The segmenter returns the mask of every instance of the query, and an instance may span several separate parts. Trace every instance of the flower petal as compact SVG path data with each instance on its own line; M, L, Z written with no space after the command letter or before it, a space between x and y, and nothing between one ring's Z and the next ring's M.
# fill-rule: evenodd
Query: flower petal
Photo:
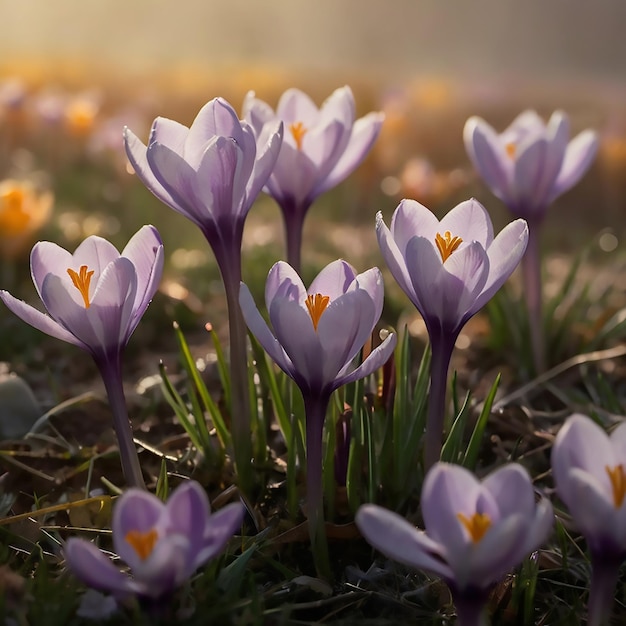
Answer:
M183 483L175 489L169 497L165 505L168 517L168 533L172 532L183 535L189 540L192 552L195 554L203 547L205 530L210 519L210 504L205 491L196 481L190 480Z
M494 236L492 222L487 212L481 203L473 198L460 203L448 212L440 222L438 232L443 235L446 231L450 231L452 236L460 236L465 242L469 243L475 241L481 244L482 247L486 249L492 242Z
M59 276L67 276L67 269L75 267L71 253L54 243L45 241L40 241L33 246L30 257L31 276L39 296L41 299L41 289L45 278L50 272Z
M340 372L334 383L334 388L338 388L348 383L356 381L369 375L384 365L391 356L395 348L397 341L397 335L391 332L387 337L380 345L375 348L361 364L355 369L350 372L351 363L347 364Z
M329 297L331 302L346 292L356 277L356 271L350 264L343 260L336 260L325 266L311 283L307 293L311 295L320 294Z
M273 265L268 274L265 290L265 301L268 312L272 303L275 298L288 298L300 303L303 307L307 297L307 292L298 273L287 263L283 261L279 261Z
M228 505L211 515L206 525L203 540L203 548L197 555L196 562L198 566L204 563L218 555L241 526L245 512L245 508L239 501Z
M493 472L483 480L482 485L493 497L496 502L502 517L519 514L528 519L533 517L535 509L535 503L532 485L527 471L518 463L511 463Z

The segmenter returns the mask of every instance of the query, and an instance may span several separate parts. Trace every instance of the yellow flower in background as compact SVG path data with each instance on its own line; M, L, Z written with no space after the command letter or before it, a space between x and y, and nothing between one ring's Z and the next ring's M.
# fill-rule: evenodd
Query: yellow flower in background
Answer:
M31 183L10 179L0 182L0 256L6 259L18 256L22 250L30 246L32 235L37 231L48 221L51 211L54 196L49 192L38 192Z
M68 129L73 135L81 136L89 134L92 130L97 116L99 112L99 104L94 97L80 96L70 101L67 105L65 111L65 121Z

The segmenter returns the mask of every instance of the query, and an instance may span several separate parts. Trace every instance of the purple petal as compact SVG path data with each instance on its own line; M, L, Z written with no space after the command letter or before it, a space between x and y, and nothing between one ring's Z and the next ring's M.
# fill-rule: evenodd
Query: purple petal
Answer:
M166 146L175 152L182 154L186 139L189 133L189 128L182 124L176 121L161 117L157 117L154 121L151 128L148 144L154 143L158 143Z
M371 149L381 130L384 119L383 113L371 113L359 119L355 123L347 146L331 171L316 187L313 193L317 196L339 184L357 168L365 158Z
M265 301L268 312L272 303L275 298L288 298L300 303L304 308L304 303L307 298L307 292L298 273L287 263L283 261L279 261L273 265L268 274L265 290Z
M239 298L239 302L245 322L252 333L263 348L282 370L294 379L294 367L280 343L272 333L267 324L259 312L248 288L244 283L241 282Z
M73 263L77 268L83 265L87 265L89 269L94 271L96 280L108 265L120 257L119 251L107 240L98 236L89 236L78 246L73 255Z
M147 159L147 147L126 127L124 130L124 141L126 153L131 164L135 172L143 183L159 200L173 209L189 217L187 212L178 196L176 197L159 181ZM176 154L173 148L164 144L158 144L163 145Z
M317 168L306 153L287 143L284 138L282 145L270 177L266 185L266 191L281 205L286 201L298 207L309 203L309 195L317 179Z
M390 230L394 240L402 256L406 258L406 252L409 241L416 236L423 237L434 242L436 234L440 229L440 224L435 215L428 208L413 200L405 200L400 202L392 217Z
M471 308L472 315L485 305L510 276L521 260L525 252L528 241L528 227L524 220L518 219L506 226L496 237L487 251L489 262L489 274L480 294Z
M256 162L251 176L248 183L246 193L246 205L251 207L263 187L267 182L273 171L280 153L283 140L283 123L277 120L275 123L269 124L262 130L257 140L256 153Z
M242 110L242 116L254 129L257 135L261 133L265 125L271 122L277 122L277 117L273 109L265 102L255 97L255 91L250 91L245 95Z
M295 88L291 88L284 92L281 96L277 105L276 114L278 118L283 120L288 123L291 122L299 122L316 123L319 112L318 108L309 96L300 90Z
M592 131L588 130L582 132L570 142L566 150L565 155L561 169L548 198L548 202L550 202L563 193L576 185L588 169L596 155L598 147L598 136Z
M196 561L196 565L199 566L218 555L241 526L245 512L245 507L239 502L229 504L229 505L211 515L206 525L203 540L203 549L197 554Z
M418 530L397 514L372 504L367 504L360 507L356 514L355 521L362 534L372 546L390 558L416 569L424 569L438 575L447 580L453 580L453 573L444 561L445 548L431 539L424 533Z
M378 347L374 349L362 363L355 369L349 372L351 364L346 365L335 380L334 389L349 383L356 381L369 375L384 365L391 356L396 346L397 338L396 333L391 333Z
M487 248L493 242L493 228L491 220L486 210L479 202L474 199L462 202L449 211L440 222L439 226L438 233L442 235L449 230L452 236L460 236L465 242L469 243L475 241L481 244L482 248Z
M502 517L519 514L528 519L533 517L535 510L535 503L533 490L528 473L522 466L516 463L511 463L493 472L482 482L483 488L490 492L497 504Z
M17 299L6 291L0 291L0 298L10 310L24 321L35 328L51 336L67 342L86 350L90 350L87 345L50 317L22 301Z
M356 289L362 289L370 295L375 306L374 318L376 323L380 319L382 312L384 301L384 290L382 274L379 269L375 267L368 270L356 276L349 290Z
M350 264L343 260L336 260L324 267L312 282L306 293L313 295L318 294L328 296L331 302L346 292L356 276L356 271Z
M119 596L137 592L137 587L131 579L116 568L108 557L92 543L81 539L72 537L65 543L63 551L66 562L70 570L85 584L96 589L112 592Z
M196 554L202 547L205 530L209 521L210 511L209 501L205 491L197 482L190 480L181 484L170 496L166 504L166 509L169 519L168 532L176 533L186 536L190 543L192 552Z
M31 275L39 296L41 299L41 289L45 278L50 272L59 276L67 276L67 268L73 268L74 266L72 255L67 251L56 244L45 241L40 241L33 246L30 257Z
M610 440L614 455L614 459L626 459L626 421L621 424L610 433Z

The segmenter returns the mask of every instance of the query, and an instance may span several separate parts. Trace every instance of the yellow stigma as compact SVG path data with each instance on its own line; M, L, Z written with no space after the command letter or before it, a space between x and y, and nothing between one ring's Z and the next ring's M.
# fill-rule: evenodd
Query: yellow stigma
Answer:
M85 308L90 308L89 294L89 290L91 278L94 273L94 270L88 270L88 266L82 265L80 268L78 273L74 270L68 267L67 271L74 285L80 292L84 300Z
M459 236L452 237L450 231L445 231L443 238L440 233L436 233L435 242L440 254L444 263L454 251L459 247L463 240Z
M604 466L609 477L613 491L614 506L618 508L621 506L626 494L626 476L623 465L620 464L614 467Z
M509 158L514 159L516 154L516 145L514 142L510 142L505 145L505 149L507 154Z
M491 521L488 515L484 513L475 513L469 518L462 513L458 513L457 516L469 534L473 543L478 543L483 537L491 525Z
M310 314L315 331L317 331L318 324L321 317L330 302L329 296L324 296L320 294L308 295L305 303Z
M125 539L132 547L140 558L144 561L151 554L158 538L158 532L153 528L146 532L131 530L126 534Z
M297 150L302 150L302 143L304 136L307 132L308 128L307 130L302 122L297 122L289 125L289 129L296 143Z

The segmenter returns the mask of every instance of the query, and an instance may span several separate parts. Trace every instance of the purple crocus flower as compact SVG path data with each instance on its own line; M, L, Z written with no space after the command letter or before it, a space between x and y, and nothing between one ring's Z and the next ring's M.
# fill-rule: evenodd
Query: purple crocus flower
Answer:
M31 325L45 333L73 344L91 353L104 381L114 417L114 424L120 447L120 455L126 480L133 486L143 486L143 479L132 437L132 430L127 413L122 383L121 368L122 352L158 287L163 267L163 246L157 230L152 226L144 226L134 235L121 253L108 241L96 236L87 237L72 254L52 242L38 242L31 251L31 272L34 284L48 314L43 313L5 291L0 291L0 298L12 312Z
M575 414L568 419L558 433L552 451L552 469L558 495L567 506L577 527L585 538L591 555L592 571L591 589L588 609L590 626L598 626L609 617L620 566L626 557L626 423L622 423L609 435L591 419L581 414Z
M383 279L377 267L357 275L355 269L344 260L337 260L324 267L307 290L295 270L286 262L278 262L271 269L266 282L265 299L273 331L269 327L259 312L247 286L241 283L240 302L246 323L259 342L281 369L296 382L303 395L306 417L307 473L307 490L310 531L314 554L318 560L318 569L324 569L325 537L323 533L322 496L322 438L325 415L332 392L341 386L367 376L380 367L392 354L396 341L396 334L391 334L357 367L352 363L371 334L381 315L383 303Z
M467 152L474 166L494 194L503 201L515 217L521 217L527 220L529 228L528 250L523 262L525 290L531 325L531 332L536 370L544 369L544 365L541 308L541 278L539 240L539 228L548 207L557 197L574 186L587 171L597 151L598 141L597 134L587 129L569 142L570 126L568 116L560 111L553 113L547 126L535 111L525 111L517 117L507 129L499 134L485 121L477 117L472 117L465 123L464 138Z
M282 139L282 128L279 121L269 125L256 136L249 124L240 120L231 105L220 97L203 106L190 128L174 121L159 117L153 122L147 148L127 127L123 134L128 157L136 173L149 190L164 203L194 222L202 231L213 251L223 279L228 306L230 331L231 407L234 447L240 486L246 492L250 490L252 478L251 467L250 416L246 345L246 331L238 305L239 284L241 280L241 248L244 224L248 212L275 165Z
M130 568L132 576L121 572L104 553L91 542L78 538L69 538L65 545L64 554L68 567L82 582L91 587L112 593L119 598L131 595L153 599L158 599L172 592L192 575L197 568L221 553L228 541L241 525L245 509L240 503L233 503L211 515L209 501L202 487L194 481L186 481L173 492L166 503L146 491L132 488L125 492L115 504L112 521L113 549Z
M474 626L480 624L485 602L492 587L530 552L536 549L546 540L553 522L552 505L543 498L537 505L530 477L521 465L512 463L493 472L481 482L464 467L438 462L427 474L421 496L421 507L426 531L421 531L395 513L373 504L363 505L356 514L356 524L369 543L387 556L406 565L431 572L443 578L451 590L460 626Z
M363 160L371 148L380 131L384 117L382 113L371 113L355 121L355 104L353 94L349 87L345 86L334 91L319 109L308 95L295 88L290 89L283 93L275 111L265 102L256 98L253 92L247 93L243 109L244 118L252 125L257 135L261 136L280 119L284 123L285 135L278 159L264 190L276 200L282 211L285 223L288 261L296 271L300 270L301 245L304 220L309 207L318 196L342 182Z
M432 346L431 383L425 445L426 468L430 467L440 457L448 366L456 339L463 326L499 289L519 263L527 244L528 230L524 220L519 219L509 224L494 238L492 223L483 206L472 198L456 206L440 221L424 206L413 200L402 200L393 215L390 230L385 224L380 211L377 216L376 230L381 251L394 278L424 318Z

